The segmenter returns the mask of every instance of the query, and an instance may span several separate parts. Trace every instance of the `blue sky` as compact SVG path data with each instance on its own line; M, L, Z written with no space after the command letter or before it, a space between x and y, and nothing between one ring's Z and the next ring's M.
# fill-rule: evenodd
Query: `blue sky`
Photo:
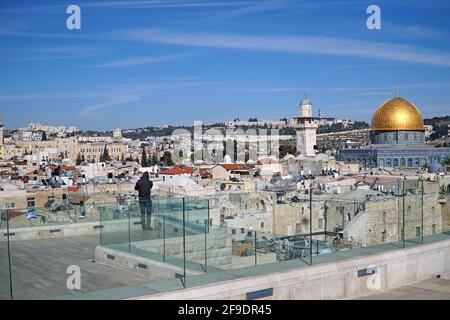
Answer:
M16 128L31 123L75 125L83 129L104 129L141 127L158 124L192 124L195 119L210 122L252 117L267 119L297 116L299 100L306 92L312 101L315 115L320 107L326 116L350 118L369 121L373 112L380 103L394 95L395 87L399 87L400 95L416 104L426 117L450 114L450 2L443 0L412 1L398 0L381 1L319 0L222 0L60 1L0 1L0 113L7 128ZM81 7L81 30L67 30L66 25L66 7L75 3ZM368 4L378 4L381 8L382 30L368 30L366 26Z

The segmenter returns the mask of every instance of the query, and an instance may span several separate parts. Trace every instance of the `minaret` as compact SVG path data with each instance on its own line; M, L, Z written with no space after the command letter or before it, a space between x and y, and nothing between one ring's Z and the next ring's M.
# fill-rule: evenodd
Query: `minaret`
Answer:
M307 98L306 93L304 97L301 101L300 106L300 118L311 118L312 116L312 106L311 101Z
M300 104L300 116L296 119L296 123L295 128L296 128L297 150L301 154L305 156L314 156L315 154L316 139L317 125L314 120L312 116L312 104L310 100L305 95Z

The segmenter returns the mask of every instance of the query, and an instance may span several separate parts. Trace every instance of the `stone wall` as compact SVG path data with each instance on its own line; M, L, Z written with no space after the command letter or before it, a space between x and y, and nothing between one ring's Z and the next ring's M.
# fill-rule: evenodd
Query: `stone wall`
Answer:
M224 229L215 228L210 230L210 232L207 236L206 248L207 260L208 265L224 269L231 269L232 263L231 259L232 249L232 244L231 235L227 233ZM205 234L200 234L198 235L186 235L186 260L197 263L202 264L205 262ZM173 237L165 239L165 244L166 256L168 256L183 259L183 237ZM157 240L153 240L134 242L132 245L137 248L162 255L164 251L164 243L162 238Z
M402 239L402 230L404 227L405 233L405 240L414 239L422 236L422 231L425 236L442 232L442 207L438 201L439 194L435 193L423 195L423 201L421 195L405 195L404 202L402 197L394 197L365 202L365 210L358 214L364 216L356 221L347 225L345 229L344 235L354 241L356 245L368 246L388 242L398 241ZM422 228L422 203L423 205L423 231Z

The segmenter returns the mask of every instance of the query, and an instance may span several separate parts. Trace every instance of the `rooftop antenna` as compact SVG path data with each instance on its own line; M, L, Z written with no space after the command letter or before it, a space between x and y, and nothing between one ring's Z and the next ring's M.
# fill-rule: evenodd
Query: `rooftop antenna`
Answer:
M396 87L395 92L395 97L398 98L399 96L399 91L398 87Z

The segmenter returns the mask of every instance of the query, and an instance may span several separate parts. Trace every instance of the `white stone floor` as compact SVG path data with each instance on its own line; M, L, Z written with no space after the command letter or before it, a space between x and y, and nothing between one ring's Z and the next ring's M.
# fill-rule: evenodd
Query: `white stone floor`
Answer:
M14 299L23 300L56 298L62 296L130 286L148 283L150 279L131 272L124 271L94 262L94 253L99 241L98 236L84 236L28 241L11 241L11 249L12 271ZM8 261L6 242L0 242L0 299L10 299ZM81 290L71 291L67 289L66 282L69 276L66 272L67 266L76 265L81 268Z
M433 278L397 288L386 290L375 294L360 298L357 300L450 300L450 280Z

